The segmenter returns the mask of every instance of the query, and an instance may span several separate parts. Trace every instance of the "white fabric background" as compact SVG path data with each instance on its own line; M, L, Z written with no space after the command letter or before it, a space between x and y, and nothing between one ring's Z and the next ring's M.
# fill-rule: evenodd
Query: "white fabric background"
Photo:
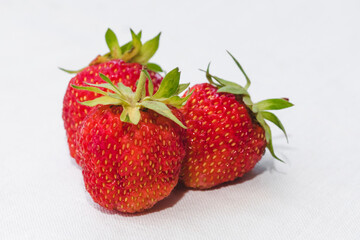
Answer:
M360 1L319 1L144 1L22 1L0 0L0 64L1 68L0 111L0 239L360 239L360 175L359 142L360 36ZM197 70L212 60L212 72L227 79L244 83L244 79L224 49L230 50L240 61L252 80L250 91L255 101L273 97L289 97L296 107L278 112L289 134L289 145L279 130L274 130L274 143L279 156L285 159L287 164L277 163L267 153L253 171L237 181L208 191L193 191L178 187L170 197L161 202L148 212L134 215L125 215L107 211L94 204L84 188L80 169L69 156L61 116L62 100L70 75L57 70L58 66L73 69L84 67L95 55L108 51L103 37L107 28L111 26L123 44L130 39L129 28L142 31L145 40L162 31L161 46L153 60L169 70L177 66L182 70L182 82L199 83L205 81L204 74Z

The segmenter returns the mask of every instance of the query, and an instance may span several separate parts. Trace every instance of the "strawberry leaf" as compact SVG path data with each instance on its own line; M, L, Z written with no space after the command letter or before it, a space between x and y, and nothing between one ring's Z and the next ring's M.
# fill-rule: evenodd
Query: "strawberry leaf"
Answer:
M260 111L265 110L278 110L287 108L293 106L293 104L283 99L268 99L259 102L255 104L257 109Z
M109 28L108 29L105 35L105 39L109 49L110 49L111 56L114 58L120 58L122 54L120 46L118 42L118 40L114 32Z
M151 101L145 101L140 103L143 107L150 109L166 117L173 121L183 128L187 129L186 128L182 122L174 116L170 109L165 104L161 102Z
M179 69L177 68L175 68L166 75L163 79L159 87L158 91L154 94L153 98L166 98L170 97L175 94L179 86L180 74Z

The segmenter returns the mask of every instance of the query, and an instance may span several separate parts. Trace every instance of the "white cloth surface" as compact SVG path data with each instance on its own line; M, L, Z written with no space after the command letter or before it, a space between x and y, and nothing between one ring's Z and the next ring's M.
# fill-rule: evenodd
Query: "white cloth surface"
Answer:
M55 1L19 1L1 0L0 5L0 64L1 68L0 111L0 239L360 239L360 161L358 152L360 127L359 101L360 77L360 2L356 0L272 1ZM127 215L107 211L94 204L84 188L81 171L69 155L61 115L63 95L71 76L57 69L58 66L71 69L78 69L86 65L97 55L108 51L103 37L108 26L117 33L120 43L130 40L129 29L143 30L143 39L148 39L162 30L160 48L152 60L168 70L178 66L182 72L181 82L201 83L206 80L199 68L205 68L211 60L213 73L226 79L242 83L246 82L224 49L231 51L242 64L252 81L250 91L255 101L275 97L289 97L296 107L278 112L289 135L289 145L279 130L273 128L275 150L287 164L278 163L267 153L253 170L237 181L206 191L195 191L177 187L170 197L160 202L151 210L143 214Z

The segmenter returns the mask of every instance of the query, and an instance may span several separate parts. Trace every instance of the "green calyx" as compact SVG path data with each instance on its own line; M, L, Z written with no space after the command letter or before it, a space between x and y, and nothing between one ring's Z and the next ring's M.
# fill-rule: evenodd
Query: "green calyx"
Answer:
M118 41L117 37L113 31L109 28L105 35L105 39L108 47L110 51L104 55L100 55L93 60L89 65L90 66L95 65L109 61L115 59L121 59L126 62L131 63L138 63L145 66L149 70L156 72L163 72L162 68L158 65L154 63L149 63L150 58L155 54L157 50L159 45L160 37L161 33L149 40L143 44L141 41L141 37L142 33L141 31L137 34L134 33L132 29L130 29L132 40L125 44L121 46ZM77 73L83 70L84 68L77 70L68 70L61 68L60 69L68 73Z
M265 135L268 149L274 158L282 162L284 162L280 158L276 156L273 146L272 141L272 137L271 130L266 120L271 122L281 129L285 136L288 141L287 134L283 125L277 116L268 110L278 110L288 108L294 105L288 101L288 99L281 98L269 99L265 100L255 103L253 103L248 92L251 82L244 70L240 64L231 53L227 51L238 67L246 78L246 83L245 87L210 74L209 71L210 63L208 66L206 71L206 77L210 83L218 88L218 92L231 93L239 96L247 107L252 111L256 119L265 131Z
M99 76L107 83L97 84L85 83L90 86L80 86L72 85L73 88L81 90L85 90L101 94L102 96L93 100L82 102L80 103L87 106L95 106L99 104L104 105L120 105L124 108L120 117L121 121L131 123L136 125L140 120L141 115L139 110L146 108L154 111L168 118L184 128L186 128L181 121L174 116L168 105L178 108L182 107L191 95L193 92L189 93L184 97L182 98L177 95L187 88L190 84L179 84L180 76L179 68L175 68L164 77L159 87L158 91L154 94L154 87L150 76L147 70L143 69L137 83L137 88L135 92L120 82L117 85L113 84L109 78L102 74ZM148 88L149 96L146 96L145 84L148 80ZM104 91L100 89L103 88L111 91Z

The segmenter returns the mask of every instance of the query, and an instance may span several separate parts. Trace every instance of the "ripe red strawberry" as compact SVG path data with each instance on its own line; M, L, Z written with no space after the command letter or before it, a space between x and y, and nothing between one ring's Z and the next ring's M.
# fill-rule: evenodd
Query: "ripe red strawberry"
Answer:
M136 82L139 78L143 65L147 65L148 69L161 70L157 65L146 63L155 52L158 46L159 40L159 35L142 45L140 41L140 34L136 35L132 32L133 41L126 44L120 47L114 33L109 28L106 34L106 40L111 51L103 56L99 56L87 67L79 71L75 77L70 80L63 101L63 113L62 115L66 132L71 156L75 158L75 138L78 127L91 109L91 107L79 104L79 101L93 100L98 94L92 92L79 90L72 88L71 85L86 86L85 82L95 84L106 83L100 78L99 73L103 73L114 83L122 82L125 86L129 86L132 90L136 90ZM154 89L157 90L162 78L159 74L153 71L149 71L154 85ZM70 71L64 70L68 72L77 72L75 71Z
M210 188L222 183L236 179L252 169L261 158L267 146L273 156L278 159L273 150L270 128L265 121L265 119L269 120L277 125L286 134L283 126L277 117L272 113L264 110L273 110L286 108L293 105L284 99L270 99L253 104L247 91L250 85L250 81L237 60L229 53L245 76L247 80L247 84L244 88L239 85L211 75L208 68L206 75L210 83L197 84L190 89L194 91L189 100L182 109L188 129L187 130L187 140L188 144L187 153L182 168L181 177L186 186L190 187L203 189Z
M189 96L182 98L175 96L184 87L179 87L179 78L180 74L176 68L166 75L157 92L153 95L152 85L149 84L149 96L145 97L144 85L146 79L144 70L141 74L137 89L135 94L121 83L116 86L102 74L101 77L109 83L101 86L113 91L110 94L93 87L82 87L74 86L75 88L97 92L105 96L82 103L92 106L100 103L105 106L96 106L84 120L79 131L77 141L77 154L80 158L80 164L83 169L83 175L86 188L95 202L106 208L131 213L145 210L151 207L157 202L169 195L172 190L178 182L182 161L185 154L185 127L181 121L183 115L175 108L168 109L166 103L180 108Z

